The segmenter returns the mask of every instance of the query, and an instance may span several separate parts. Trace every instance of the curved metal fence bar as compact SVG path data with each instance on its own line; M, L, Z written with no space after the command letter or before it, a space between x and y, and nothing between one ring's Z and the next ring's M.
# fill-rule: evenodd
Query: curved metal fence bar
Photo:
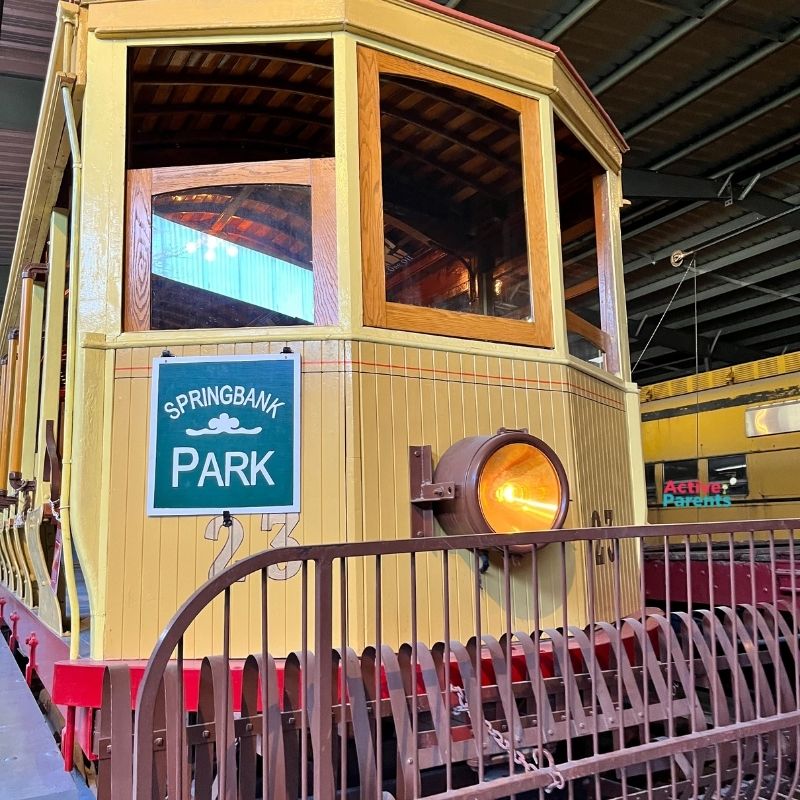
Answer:
M564 797L800 797L800 645L796 535L800 519L581 529L507 535L468 536L296 547L262 552L233 564L190 596L163 631L149 661L136 701L133 759L113 756L131 732L114 732L128 677L109 670L105 692L113 706L101 720L102 745L113 742L111 761L101 761L98 795L112 797L247 800L258 798L501 798L564 788ZM301 647L290 654L270 652L268 572L272 565L300 561ZM219 651L202 660L196 710L185 708L184 637L199 616L216 602L222 604ZM230 658L235 583L258 579L261 593L261 648L240 660ZM439 640L422 641L419 626L438 627ZM389 622L411 635L407 645L393 639ZM516 557L513 547L538 544L529 557ZM356 632L351 612L355 603L365 624ZM390 573L403 594L383 588Z

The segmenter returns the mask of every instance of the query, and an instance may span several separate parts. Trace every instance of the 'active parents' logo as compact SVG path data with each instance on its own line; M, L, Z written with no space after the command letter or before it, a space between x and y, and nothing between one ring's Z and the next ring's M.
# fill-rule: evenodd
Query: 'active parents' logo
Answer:
M728 494L729 486L736 482L736 478L732 477L728 483L718 482L704 482L697 480L674 481L670 480L664 484L662 496L662 507L728 507L732 505L732 499Z

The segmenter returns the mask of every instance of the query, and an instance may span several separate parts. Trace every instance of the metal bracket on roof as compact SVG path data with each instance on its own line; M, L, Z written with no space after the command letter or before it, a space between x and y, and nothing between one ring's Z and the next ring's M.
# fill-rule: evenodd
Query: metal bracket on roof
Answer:
M731 206L734 202L732 181L734 173L730 172L716 195L721 198L724 196L724 203L725 207Z
M740 201L744 200L754 187L761 176L761 172L759 172L755 175L754 175L741 192L736 200Z

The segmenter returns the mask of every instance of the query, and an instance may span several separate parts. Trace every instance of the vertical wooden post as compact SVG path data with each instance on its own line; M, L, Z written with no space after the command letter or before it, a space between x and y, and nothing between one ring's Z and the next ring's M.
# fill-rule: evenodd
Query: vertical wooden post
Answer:
M8 474L9 456L9 448L13 411L12 401L17 360L19 330L11 330L8 335L8 360L6 366L6 377L3 394L3 416L0 425L0 493L6 494Z
M29 354L31 310L34 278L31 270L25 269L22 274L19 339L15 381L13 397L13 413L14 421L10 437L10 452L8 462L8 479L13 487L21 479L21 468L24 427L25 421L24 417L25 393Z
M612 208L608 172L593 178L593 189L598 268L598 283L601 323L601 330L607 334L607 348L605 352L605 364L609 372L619 375L621 368L617 306L614 282L614 244L612 234L612 214L617 212Z

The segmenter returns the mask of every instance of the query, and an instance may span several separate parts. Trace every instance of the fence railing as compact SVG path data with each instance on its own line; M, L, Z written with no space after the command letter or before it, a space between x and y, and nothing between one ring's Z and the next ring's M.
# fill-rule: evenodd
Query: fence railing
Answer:
M595 798L800 797L800 686L795 535L800 519L753 522L567 530L530 534L473 536L299 547L260 553L232 565L189 598L163 632L140 686L133 732L124 669L108 671L99 737L99 797L171 798L412 798L591 797ZM267 611L271 608L270 566L300 561L300 647L290 653L274 652ZM184 673L184 638L198 616L214 602L223 606L219 650L203 659L196 710L188 707ZM232 657L231 632L239 617L232 588L242 579L259 587L240 596L259 599L260 645L243 660ZM763 581L764 556L784 565ZM537 544L529 556L514 555L508 548ZM410 632L409 643L394 641L399 632ZM648 591L644 572L659 585Z

